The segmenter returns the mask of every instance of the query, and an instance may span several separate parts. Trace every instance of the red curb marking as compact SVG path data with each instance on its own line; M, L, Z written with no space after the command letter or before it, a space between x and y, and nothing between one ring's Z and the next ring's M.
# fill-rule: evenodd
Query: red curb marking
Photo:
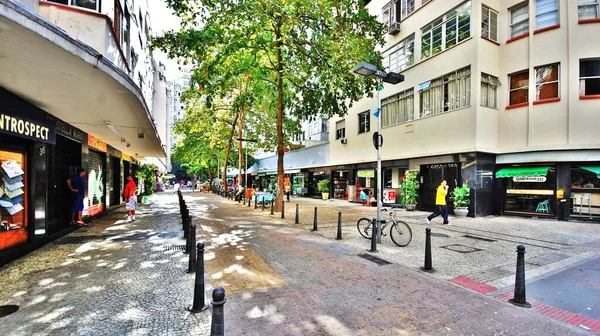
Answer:
M464 276L459 276L449 280L449 281L480 293L486 294L497 290L497 288L475 280Z

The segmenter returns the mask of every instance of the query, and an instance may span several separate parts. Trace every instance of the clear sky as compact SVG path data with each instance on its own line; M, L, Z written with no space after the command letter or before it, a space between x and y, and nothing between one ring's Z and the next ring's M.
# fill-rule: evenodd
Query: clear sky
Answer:
M151 20L153 35L159 35L163 32L171 29L178 30L180 26L180 21L178 17L173 14L172 10L168 8L163 0L150 0L148 1ZM156 50L155 55L157 59L162 60L166 67L166 77L169 79L174 79L177 74L178 65L176 61L167 59L166 54Z

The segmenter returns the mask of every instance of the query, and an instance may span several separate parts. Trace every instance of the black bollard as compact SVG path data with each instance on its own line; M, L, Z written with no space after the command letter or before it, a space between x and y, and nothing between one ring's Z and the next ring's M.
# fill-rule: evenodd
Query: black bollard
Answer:
M189 217L188 218L186 222L186 225L184 233L186 241L186 245L185 249L184 254L188 254L193 248L193 246L191 240L191 234L190 234L192 219L193 218Z
M336 240L342 240L342 213L340 212L338 212L338 218L337 235Z
M186 239L188 238L189 228L188 222L190 217L188 216L190 215L186 215L184 219L183 220L184 225L183 226L184 235L184 239Z
M205 295L204 272L204 242L199 242L197 245L197 259L195 279L193 305L187 309L193 313L197 313L205 310L210 307L206 304Z
M295 222L295 224L299 224L299 204L296 204Z
M285 200L283 200L282 203L281 218L282 219L286 218L285 217Z
M251 203L252 197L248 198L248 207L251 207Z
M257 209L258 201L258 197L257 195L253 197L255 197L254 203L255 201L254 205L254 209Z
M191 231L189 233L190 249L188 267L187 273L194 273L196 270L196 265L197 261L196 260L197 256L196 253L196 249L192 248L196 245L196 227L195 225L191 225L189 230Z
M313 228L312 232L313 231L318 231L317 214L317 207L315 207L314 210Z
M225 298L225 290L221 287L217 287L219 288L214 289L212 295L212 299L211 303L213 307L212 313L211 332L210 336L224 336L224 305L226 301Z
M519 245L517 248L517 261L515 281L514 294L513 299L510 299L509 302L515 305L526 308L530 308L531 304L526 301L525 271L525 257L524 259L525 251L525 246Z
M426 231L425 256L424 267L421 268L422 271L430 273L434 272L432 265L431 243L431 228L427 227Z
M272 199L270 203L270 215L274 215L274 201L276 200Z
M371 224L372 233L371 240L371 247L370 252L374 252L373 253L377 252L377 219L375 218L373 218Z
M243 205L246 205L246 198L247 197L243 196Z

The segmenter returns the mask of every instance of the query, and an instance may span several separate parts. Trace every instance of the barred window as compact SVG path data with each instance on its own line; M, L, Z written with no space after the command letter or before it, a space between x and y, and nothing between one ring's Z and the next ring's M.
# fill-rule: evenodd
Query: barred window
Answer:
M408 122L414 120L414 90L412 88L381 100L382 112L381 110L382 127L387 127Z
M471 33L470 29L471 21L471 1L468 1L435 20L429 24L422 28L421 48L422 50L422 59L426 59L439 53L469 38Z
M497 107L497 90L500 85L500 81L497 77L483 73L482 72L481 87L481 106L496 109Z
M600 18L600 11L599 0L579 0L578 5L578 12L579 20L587 20Z
M553 64L535 68L536 76L536 100L550 99L559 97L559 64Z
M400 72L414 64L414 34L404 40L395 45L384 53L383 60L383 66L386 72Z
M359 124L359 134L364 133L370 132L370 113L371 112L368 111L358 114Z
M510 34L511 38L523 35L529 32L529 19L528 4L525 4L510 10L510 15L511 19L510 24Z
M493 41L498 41L498 12L486 6L482 6L482 37L486 38Z
M435 115L465 107L470 106L470 67L466 67L430 81L423 83L419 85L421 105L421 112L420 117Z

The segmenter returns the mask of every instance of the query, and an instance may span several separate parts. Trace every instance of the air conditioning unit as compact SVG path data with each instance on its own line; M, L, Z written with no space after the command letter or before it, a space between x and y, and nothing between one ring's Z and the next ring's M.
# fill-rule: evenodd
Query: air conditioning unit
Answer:
M340 139L342 144L347 144L347 139L346 138L342 138Z
M399 33L401 29L401 26L400 22L395 22L391 24L390 25L388 31L389 34L391 35L395 35Z

